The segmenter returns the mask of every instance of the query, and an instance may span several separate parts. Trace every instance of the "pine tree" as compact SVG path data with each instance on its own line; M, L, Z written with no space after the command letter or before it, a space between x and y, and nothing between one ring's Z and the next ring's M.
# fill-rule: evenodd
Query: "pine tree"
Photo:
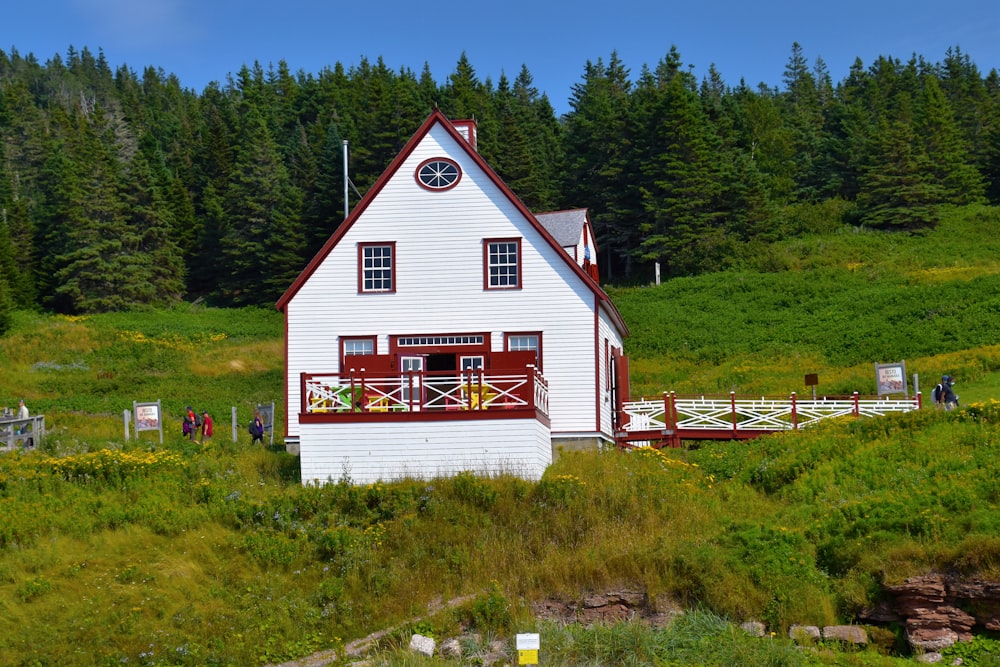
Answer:
M643 236L638 255L644 260L661 262L666 266L668 275L680 275L704 268L714 255L713 246L721 242L723 215L719 208L722 186L715 142L689 76L681 73L670 75L668 59L668 78L657 108L655 125L648 130L655 144L657 157L645 165L644 176L648 185L643 194L648 217L640 226Z
M628 205L629 186L634 174L627 169L631 162L630 148L627 142L631 86L629 72L616 53L612 53L606 67L601 59L586 64L582 82L574 85L570 102L571 110L564 118L564 140L566 159L562 188L564 209L589 205L598 246L606 256L603 260L603 276L612 279L618 267L630 273L629 261L635 248L622 238L623 231L634 227L637 220L632 214L639 212Z
M301 270L302 239L298 223L298 215L301 208L301 194L289 181L287 170L280 159L277 148L264 119L252 106L244 112L242 132L234 163L232 180L223 199L225 219L220 255L222 272L219 279L221 300L234 305L274 303Z
M939 221L938 205L943 199L943 189L928 176L931 170L930 161L920 146L907 110L908 106L903 93L900 119L893 123L886 118L880 122L871 165L864 174L857 202L862 223L878 228L911 231L932 227Z
M941 187L941 203L962 204L985 202L985 191L981 175L973 165L971 153L955 122L952 109L940 88L936 76L930 75L924 78L924 87L914 117L914 129L928 158L929 171L928 176Z

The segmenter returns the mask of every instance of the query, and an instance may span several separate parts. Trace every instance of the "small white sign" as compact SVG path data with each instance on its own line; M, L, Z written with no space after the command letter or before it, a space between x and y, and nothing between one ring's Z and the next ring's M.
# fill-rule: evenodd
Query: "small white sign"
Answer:
M516 647L518 651L525 650L540 650L540 634L536 633L524 633L516 635Z

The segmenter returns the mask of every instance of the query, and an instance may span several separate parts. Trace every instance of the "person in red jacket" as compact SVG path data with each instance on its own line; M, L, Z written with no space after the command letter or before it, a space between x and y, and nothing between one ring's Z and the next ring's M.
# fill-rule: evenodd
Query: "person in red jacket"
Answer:
M199 442L204 442L206 438L211 440L214 432L214 423L211 417L207 411L202 412L201 429Z

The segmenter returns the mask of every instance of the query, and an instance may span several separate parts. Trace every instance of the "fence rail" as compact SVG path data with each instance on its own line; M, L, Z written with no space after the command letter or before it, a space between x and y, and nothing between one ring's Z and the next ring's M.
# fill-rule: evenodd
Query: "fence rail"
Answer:
M25 419L7 418L0 418L0 451L10 451L17 448L32 447L37 445L45 438L45 424L43 414Z
M676 445L683 439L745 439L772 432L807 427L826 419L846 416L871 417L916 410L922 406L920 393L911 398L893 399L878 397L862 397L857 395L801 399L794 393L786 397L741 397L732 392L729 396L680 396L670 391L660 400L643 400L624 403L616 438L621 446L660 441Z

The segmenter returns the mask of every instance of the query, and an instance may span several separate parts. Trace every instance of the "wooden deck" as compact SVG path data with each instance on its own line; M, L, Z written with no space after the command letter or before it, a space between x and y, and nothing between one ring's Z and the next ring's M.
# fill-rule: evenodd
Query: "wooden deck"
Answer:
M826 419L841 417L863 418L921 409L922 399L919 393L911 398L862 397L857 393L850 395L803 399L793 393L785 397L745 397L732 393L728 396L680 396L671 392L665 393L662 400L645 400L624 402L615 436L619 447L654 446L680 446L682 440L701 440L710 439L737 440L754 438L768 433L805 428Z
M354 421L389 415L429 416L435 414L470 417L487 412L494 417L500 412L525 412L548 414L548 384L533 366L523 370L505 371L468 371L464 373L415 371L390 375L358 373L301 374L301 416L320 416Z

